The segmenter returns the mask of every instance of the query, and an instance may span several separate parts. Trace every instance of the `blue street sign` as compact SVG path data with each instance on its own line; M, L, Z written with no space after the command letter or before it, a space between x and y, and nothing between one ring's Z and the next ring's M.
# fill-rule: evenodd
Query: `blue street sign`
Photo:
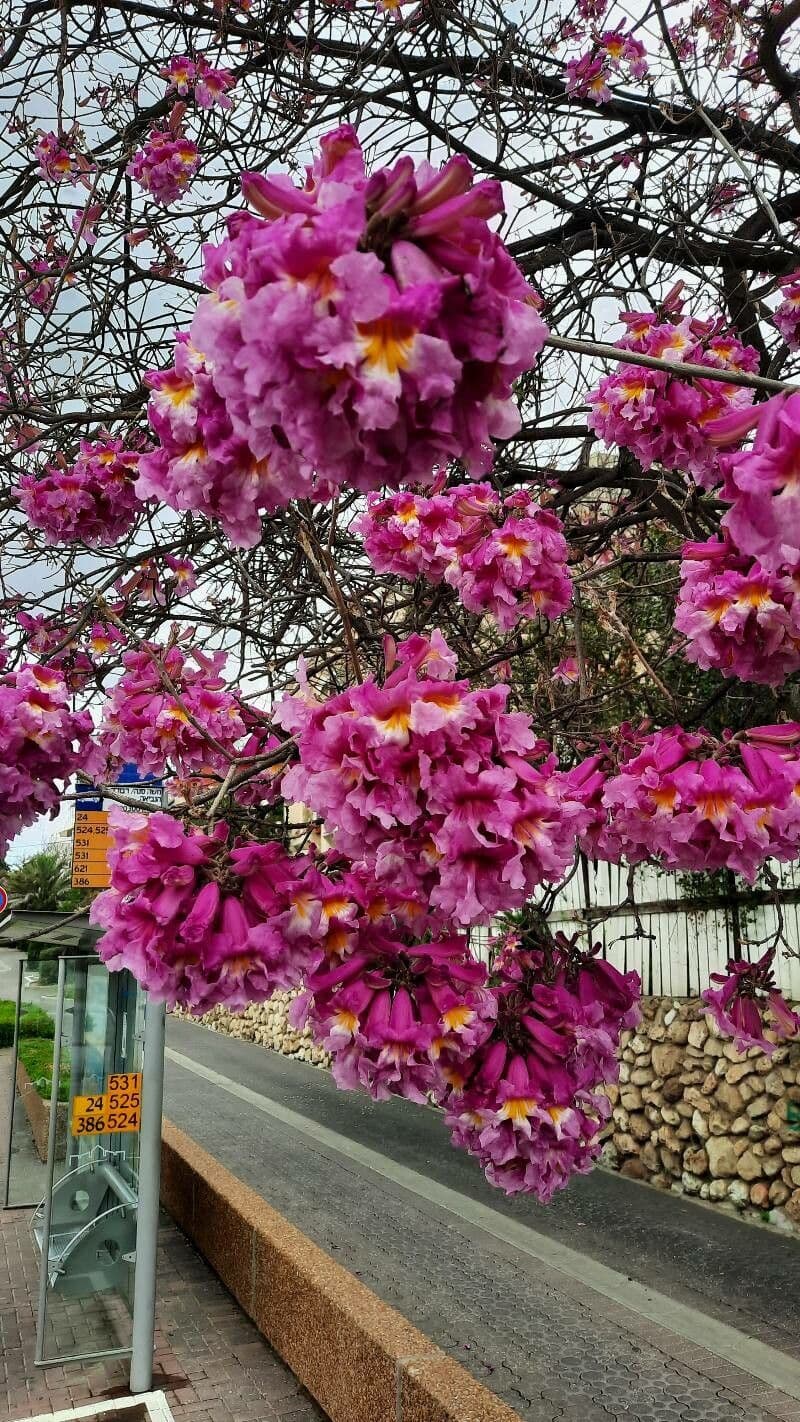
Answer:
M150 773L142 775L135 763L125 763L117 777L115 783L120 789L130 794L132 798L137 798L156 808L161 808L163 797L163 780Z
M159 785L162 783L154 774L150 773L142 775L135 763L125 763L122 768L117 777L115 783L119 785L136 785L149 783Z
M113 783L131 795L157 807L161 807L163 780L150 773L142 775L135 763L125 763ZM103 787L97 788L78 784L76 788L76 809L83 811L100 811L104 809Z
M76 808L85 811L101 811L103 808L103 802L102 793L93 787L83 787L79 784L76 788Z

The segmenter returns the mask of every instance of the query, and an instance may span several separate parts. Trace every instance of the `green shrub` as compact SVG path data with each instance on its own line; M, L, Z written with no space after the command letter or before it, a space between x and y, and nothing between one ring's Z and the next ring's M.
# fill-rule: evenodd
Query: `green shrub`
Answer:
M40 985L51 985L56 983L58 978L58 960L54 959L50 960L42 958L39 962L38 971L39 981Z

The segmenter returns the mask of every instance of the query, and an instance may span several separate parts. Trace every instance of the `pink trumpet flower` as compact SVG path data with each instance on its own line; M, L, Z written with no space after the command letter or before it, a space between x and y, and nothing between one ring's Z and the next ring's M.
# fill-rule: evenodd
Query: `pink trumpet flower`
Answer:
M41 176L54 183L58 184L70 178L79 168L70 139L51 131L42 135L36 145L35 154Z
M800 350L800 271L795 271L780 280L779 285L782 296L781 302L776 310L773 318L776 327L792 351Z
M778 687L800 667L800 564L773 572L766 571L756 559L741 555L729 539L713 538L704 543L685 544L681 566L681 584L674 627L690 639L684 656L703 668L716 668L724 676Z
M702 993L702 998L720 1031L733 1038L735 1047L741 1052L757 1046L769 1056L775 1051L775 1042L763 1035L766 1021L776 1039L795 1038L800 1032L800 1016L791 1009L775 985L772 972L775 950L770 948L757 962L730 959L726 973L711 974L711 981L721 985L716 989L709 988Z
M629 449L646 470L658 465L690 473L701 487L710 488L721 482L720 460L708 426L729 412L747 410L753 399L753 390L714 379L681 379L680 366L685 363L739 371L758 370L758 354L723 329L721 319L706 322L674 313L676 319L665 320L653 313L621 313L627 331L618 346L653 355L674 365L674 372L621 364L587 396L593 408L588 424L609 445Z
M520 427L511 385L531 365L545 338L537 297L487 222L503 210L499 184L488 180L475 184L468 160L457 155L439 171L408 158L368 176L355 132L348 126L327 135L301 189L284 175L243 174L243 192L254 213L235 213L228 221L228 237L217 247L206 247L205 285L190 331L179 336L173 370L149 376L154 392L149 414L161 447L142 461L139 488L178 509L195 509L220 519L233 542L251 546L260 536L260 517L298 497L329 498L342 484L365 491L412 482L431 484L438 470L457 457L475 477L492 467L494 437L506 438Z
M543 616L553 620L564 612L571 602L572 588L566 565L567 548L559 519L526 494L518 492L501 501L488 483L471 486L454 486L428 498L405 492L368 500L368 511L356 521L355 528L362 534L368 556L375 570L412 578L419 575L434 584L445 581L454 587L463 604L471 611L488 614L506 631L523 620Z
M575 1174L589 1171L599 1152L599 1129L611 1111L602 1087L617 1080L620 1032L638 1021L639 980L635 973L622 974L596 957L600 945L584 955L564 935L542 937L535 927L508 942L495 962L495 1020L489 1035L461 1067L451 1071L446 1106L453 1142L476 1156L490 1181L508 1193L531 1192L544 1203Z
M800 563L800 483L798 479L800 464L800 394L777 395L752 410L748 425L757 428L752 449L720 456L725 480L721 496L732 506L723 519L723 527L741 552L758 560L769 572L777 572L785 566L793 567ZM734 416L717 421L711 431L721 443L739 439L746 431Z
M277 708L276 720L296 735L300 760L283 774L283 795L302 801L323 817L336 848L353 861L365 861L376 874L458 926L487 921L499 910L522 903L542 880L558 881L574 859L576 834L589 822L588 811L559 771L549 747L535 736L526 715L505 711L510 688L500 685L473 691L467 682L454 680L454 659L439 632L429 640L414 636L397 648L397 662L381 688L373 679L318 704L306 696L287 697Z
M49 466L41 476L23 475L18 486L17 497L31 524L41 530L51 544L81 542L93 547L112 545L131 529L141 506L133 490L140 454L125 448L121 440L106 437L95 441L81 441L78 457L70 467Z
M63 671L31 662L14 671L0 673L0 856L4 855L10 842L22 827L34 823L40 815L57 813L66 782L80 769L91 776L100 769L100 758L91 741L93 728L90 713L71 711L69 691Z

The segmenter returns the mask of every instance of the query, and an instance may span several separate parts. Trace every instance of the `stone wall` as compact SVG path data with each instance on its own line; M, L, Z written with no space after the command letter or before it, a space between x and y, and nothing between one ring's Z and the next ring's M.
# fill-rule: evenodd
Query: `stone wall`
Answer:
M730 1041L721 1037L699 1001L650 998L643 1002L643 1019L636 1031L623 1033L619 1085L610 1092L614 1107L604 1149L604 1162L625 1175L677 1193L684 1193L757 1215L783 1227L800 1227L800 1043L779 1045L771 1057L754 1048L741 1055Z
M216 1007L199 1019L206 1027L241 1040L253 1041L289 1056L320 1066L328 1066L331 1060L324 1049L314 1045L309 1028L297 1031L290 1026L288 1020L288 1007L296 993L278 992L266 1003L252 1004L242 1012L234 1014L222 1007ZM185 1017L189 1015L177 1009L175 1015Z

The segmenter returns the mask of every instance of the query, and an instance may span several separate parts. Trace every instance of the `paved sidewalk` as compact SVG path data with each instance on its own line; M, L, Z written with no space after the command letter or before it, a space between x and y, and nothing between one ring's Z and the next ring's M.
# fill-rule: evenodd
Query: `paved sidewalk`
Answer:
M571 1252L537 1230L542 1211L486 1209L478 1173L472 1197L442 1187L436 1179L435 1116L399 1102L377 1107L363 1096L349 1096L346 1134L338 1126L339 1097L326 1074L181 1022L170 1024L166 1111L172 1120L515 1409L535 1422L800 1422L800 1365L776 1332L759 1342L757 1326L745 1326L738 1296L704 1311L702 1292L689 1303L649 1291L623 1274L578 1253L582 1239L573 1235ZM798 1244L725 1220L745 1253L786 1249L786 1262L793 1266ZM697 1222L692 1276L703 1274L702 1230L714 1235L712 1214L689 1205ZM413 1109L421 1125L413 1171L397 1163ZM773 1294L778 1303L790 1286L786 1273L774 1278ZM669 1214L670 1201L650 1192L654 1210ZM376 1133L382 1134L386 1144L376 1151Z
M159 1238L159 1266L154 1391L163 1390L176 1422L326 1422L324 1413L258 1333L189 1242L164 1215ZM99 1398L128 1396L128 1359L113 1359L90 1364L35 1368L34 1355L38 1265L29 1230L30 1209L0 1211L0 1422L9 1422L80 1405ZM112 1336L119 1304L99 1295L87 1309L73 1302L54 1308L67 1334L64 1342L85 1344L87 1335L102 1336L109 1346L120 1341L120 1335ZM0 1180L3 1176L12 1053L0 1051ZM128 1314L119 1320L124 1342L130 1339ZM43 1171L32 1171L25 1183L39 1185Z
M164 1221L160 1233L159 1277L154 1391L163 1390L176 1422L324 1422L325 1415L256 1331L190 1244L170 1222ZM44 1369L34 1368L35 1300L38 1272L25 1211L0 1212L0 1418L9 1422L129 1393L127 1360L119 1359Z

